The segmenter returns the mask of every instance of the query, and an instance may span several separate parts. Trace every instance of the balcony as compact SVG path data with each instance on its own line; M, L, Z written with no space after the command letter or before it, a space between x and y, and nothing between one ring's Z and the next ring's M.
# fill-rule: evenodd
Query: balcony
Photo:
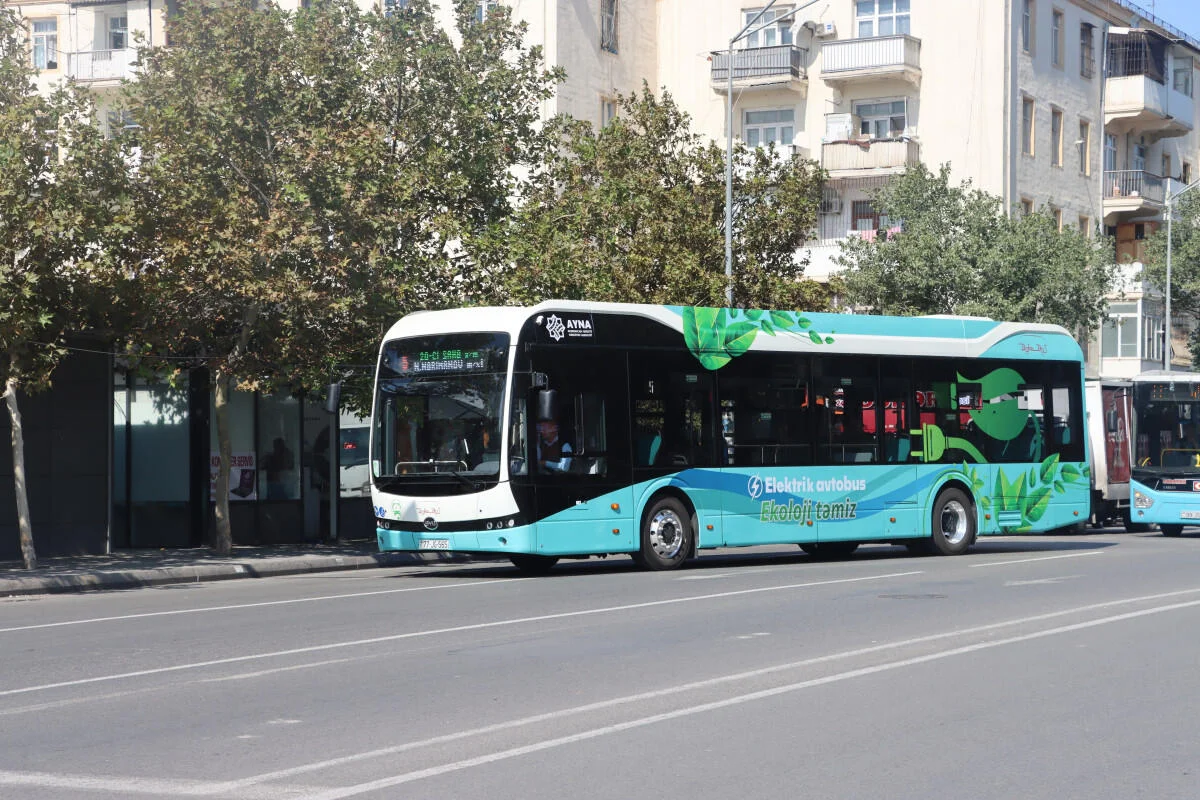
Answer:
M825 42L822 48L821 78L829 84L838 84L854 81L873 80L893 78L906 81L914 85L919 85L921 80L920 57L920 40L908 35L897 35Z
M1131 30L1125 33L1112 33L1108 43L1104 109L1106 128L1115 133L1131 132L1148 134L1155 138L1184 136L1193 130L1194 101L1192 95L1190 61L1186 73L1173 74L1166 41L1149 31Z
M132 48L114 50L102 50L77 52L67 54L67 74L72 78L81 82L117 82L133 75L133 66L137 59L137 51Z
M807 49L788 45L773 46L733 50L733 82L735 91L762 89L785 89L805 94L807 87L807 77L805 67L808 53ZM723 94L728 91L730 52L725 51L712 53L711 83L714 91Z
M1160 213L1164 204L1164 179L1143 170L1115 170L1103 172L1103 208L1106 220L1115 215L1136 216Z
M828 172L830 180L903 173L907 167L920 163L919 141L909 138L905 139L871 140L867 139L822 143L821 165Z

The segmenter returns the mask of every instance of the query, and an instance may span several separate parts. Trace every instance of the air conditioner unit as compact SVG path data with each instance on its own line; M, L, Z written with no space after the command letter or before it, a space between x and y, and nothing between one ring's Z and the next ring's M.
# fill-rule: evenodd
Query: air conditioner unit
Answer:
M828 38L836 36L836 28L835 23L831 21L821 22L814 22L815 27L814 34L817 38Z
M833 190L825 189L822 193L822 197L819 208L819 213L825 215L834 215L841 214L843 208L841 196Z

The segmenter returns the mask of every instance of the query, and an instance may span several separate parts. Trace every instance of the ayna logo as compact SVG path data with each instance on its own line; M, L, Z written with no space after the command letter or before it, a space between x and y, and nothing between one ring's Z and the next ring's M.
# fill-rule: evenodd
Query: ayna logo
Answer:
M546 330L549 336L556 342L560 341L565 337L566 327L562 319L558 315L550 314L546 320Z
M749 476L747 484L747 493L751 499L758 499L763 493L764 488L762 479L758 474Z

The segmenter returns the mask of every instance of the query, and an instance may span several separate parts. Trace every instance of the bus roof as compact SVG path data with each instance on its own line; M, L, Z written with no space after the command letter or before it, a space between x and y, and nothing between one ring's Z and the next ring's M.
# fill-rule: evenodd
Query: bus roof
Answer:
M749 350L822 352L833 354L892 354L971 357L1050 358L1082 361L1082 350L1064 327L1049 324L1001 322L979 317L947 316L900 317L862 314L771 312L737 309L695 309L679 306L550 300L533 306L478 307L419 312L405 316L391 327L384 339L470 331L506 332L515 338L529 319L550 318L555 312L573 315L603 314L628 315L651 319L684 335L685 319L723 331L746 325L757 326L772 335L754 336Z

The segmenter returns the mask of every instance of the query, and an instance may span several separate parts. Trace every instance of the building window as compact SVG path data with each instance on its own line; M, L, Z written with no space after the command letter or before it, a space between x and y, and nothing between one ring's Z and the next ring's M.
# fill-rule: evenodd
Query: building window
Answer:
M1081 234L1090 238L1090 218L1081 214L1077 219L1078 229Z
M1193 92L1193 60L1191 57L1175 58L1173 70L1172 83L1174 90L1192 98Z
M1064 16L1063 12L1055 9L1052 14L1051 45L1051 61L1052 65L1061 68L1063 65L1064 43Z
M794 109L788 109L748 111L744 112L743 140L751 147L765 146L771 143L792 146L794 134Z
M1181 177L1181 181L1186 187L1192 183L1191 164L1187 161L1182 162Z
M602 49L612 53L618 53L618 0L601 0L601 38L600 45Z
M778 45L790 45L794 42L792 28L794 19L791 15L792 7L784 6L767 10L754 24L754 29L745 39L745 48L771 47ZM748 25L756 18L762 8L743 9L743 24Z
M886 229L890 224L890 218L885 214L881 214L876 211L869 200L854 200L852 204L851 227L852 231L874 231Z
M617 115L618 111L618 104L613 98L602 97L600 114L601 122L601 127L607 127Z
M1063 221L1063 212L1061 208L1050 206L1050 211L1055 223L1056 229L1060 232L1062 231Z
M1080 25L1080 76L1091 79L1095 72L1094 37L1094 25L1085 22Z
M128 31L127 16L123 15L108 18L108 37L107 42L109 50L125 50L128 46Z
M1079 123L1079 139L1078 144L1079 154L1079 166L1080 172L1084 175L1090 175L1090 122L1081 119Z
M1051 162L1053 166L1062 166L1063 136L1063 112L1058 109L1052 109L1051 114Z
M1020 202L1022 215L1026 217L1030 216L1034 213L1033 200L1026 198L1022 198Z
M1021 40L1022 50L1027 53L1033 53L1034 18L1035 8L1034 0L1023 0L1021 27Z
M40 69L57 69L57 19L52 19L32 20L32 55L33 67Z
M1103 324L1101 338L1101 357L1118 358L1136 358L1138 354L1138 324L1137 303L1111 303L1107 311L1108 317Z
M1105 133L1105 138L1104 155L1103 159L1105 171L1115 171L1117 159L1117 138L1115 134L1109 134Z
M856 0L856 25L858 38L866 38L910 33L910 0Z
M475 10L475 23L482 23L487 16L490 13L499 6L499 0L478 0Z
M906 100L900 100L857 103L853 105L854 114L860 117L860 134L875 139L895 139L902 136L906 128Z
M1035 120L1034 105L1034 99L1027 97L1022 97L1022 153L1026 155L1034 155L1034 124Z
M382 4L384 16L390 17L395 15L398 12L409 7L409 0L382 0ZM308 7L311 5L311 0L302 0L302 7Z
M124 131L130 129L137 127L131 111L122 109L123 110L110 110L105 113L105 134L108 139L118 135Z
M1132 160L1130 167L1132 170L1145 172L1146 168L1146 160L1148 149L1146 145L1141 143L1136 143L1133 148Z
M1172 176L1172 163L1171 156L1166 153L1162 153L1162 166L1161 177L1170 179Z

